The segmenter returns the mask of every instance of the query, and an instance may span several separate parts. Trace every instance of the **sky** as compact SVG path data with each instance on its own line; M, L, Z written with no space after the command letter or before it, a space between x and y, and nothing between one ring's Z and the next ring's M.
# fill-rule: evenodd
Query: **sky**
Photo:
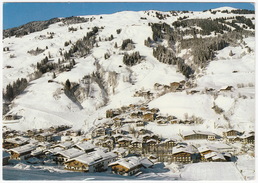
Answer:
M75 3L55 2L35 2L37 3L27 2L7 2L3 4L3 29L13 28L27 23L33 21L48 20L52 18L61 17L66 17L82 15L91 15L106 14L110 14L121 11L135 11L154 10L165 11L178 10L201 11L226 6L242 9L254 10L254 4L248 3L209 3L199 2L189 3L167 2L159 3L161 2L143 2L139 3L135 2L99 2L85 3L79 2Z

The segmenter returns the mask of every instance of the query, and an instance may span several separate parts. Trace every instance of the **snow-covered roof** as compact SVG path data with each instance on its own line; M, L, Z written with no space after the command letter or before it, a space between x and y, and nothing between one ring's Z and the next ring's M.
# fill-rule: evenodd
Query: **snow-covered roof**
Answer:
M212 144L211 147L214 147L218 149L219 150L232 149L234 149L232 147L226 144L222 143L215 143L217 144Z
M146 158L142 158L140 161L143 166L147 168L148 168L154 165L154 163L152 161L145 157Z
M31 144L28 144L14 148L10 149L10 151L12 151L16 153L21 154L27 152L29 152L36 149L36 146Z
M41 133L36 136L44 136L42 137L52 136L54 134L51 132L43 132L45 133Z
M177 146L172 148L172 153L173 155L181 152L185 152L191 154L195 153L196 151L196 149L191 145L188 145L184 146Z
M26 143L30 141L30 139L25 137L16 137L12 138L9 138L5 139L5 141L11 143L20 145Z
M125 167L129 169L131 169L137 166L141 165L140 159L137 157L133 156L131 157L125 158L119 159L119 160L109 164L108 166L117 165L115 164L120 164L120 165Z
M204 131L196 130L198 131L193 130L189 131L180 133L183 135L181 136L186 136L198 134L206 135L210 136L214 136L216 135L212 132Z
M218 149L217 148L204 145L205 146L200 146L198 149L199 152L201 153L209 150L214 151L218 151Z
M157 141L153 139L150 139L145 142L148 143L152 142L156 143Z
M64 149L60 147L55 147L50 149L45 150L45 152L49 152L53 154L55 154L60 152Z
M77 148L73 148L65 150L64 150L57 153L58 154L59 154L65 157L70 159L81 155L85 153L84 151L76 149Z
M101 161L103 161L109 159L116 158L117 156L116 154L112 152L108 152L106 153L103 151L95 151L93 152L88 154L84 154L76 157L68 161L67 162L75 160L88 165L92 165Z
M68 148L72 146L73 144L73 142L71 141L66 141L55 145L54 147L59 147Z
M128 151L124 148L116 148L111 152L122 154Z
M84 142L76 144L74 145L80 149L85 151L86 150L94 149L96 147L94 145L89 142L85 141Z
M213 158L211 159L214 160L220 159L225 160L225 157L220 153L216 152L213 152L209 153L203 156L207 159L209 158Z

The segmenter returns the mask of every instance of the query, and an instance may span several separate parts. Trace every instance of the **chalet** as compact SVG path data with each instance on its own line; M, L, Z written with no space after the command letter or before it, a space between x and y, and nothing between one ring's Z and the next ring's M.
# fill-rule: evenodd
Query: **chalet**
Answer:
M153 113L158 113L159 111L159 109L157 108L154 108L150 109L150 112Z
M181 133L182 138L185 140L196 140L200 139L215 140L216 136L217 135L211 132L198 131L192 130L192 131Z
M73 147L74 147L83 151L86 153L88 153L94 151L95 146L89 142L86 141L85 143L85 141L74 145Z
M172 148L172 161L175 162L186 163L195 162L198 158L198 156L194 147L190 145L188 146L177 146Z
M225 86L227 87L222 87L220 90L220 92L226 92L231 91L235 88L232 86Z
M233 147L227 144L223 143L219 143L217 144L215 143L209 146L217 149L218 149L219 152L234 152L235 150Z
M246 136L246 133L243 137L243 142L247 144L255 144L255 135L253 134L247 134Z
M198 149L199 152L201 156L201 160L203 160L203 161L207 159L204 157L207 153L208 154L214 152L218 152L218 149L214 147L206 146L200 146Z
M181 86L180 83L176 82L172 82L174 83L170 83L170 88L171 92L175 92L179 90L180 90Z
M88 154L84 154L76 157L69 160L64 163L66 171L67 170L75 171L88 172L92 173L95 172L100 172L104 171L108 169L108 165L116 160L117 156L116 154L112 152L107 152L101 151L97 150L99 151L95 151Z
M3 165L8 165L10 157L10 154L8 152L4 151L2 151L2 165L5 166Z
M160 120L156 122L158 123L156 124L163 125L168 124L168 121L164 120Z
M146 125L146 122L144 121L136 121L136 125L137 127L141 127Z
M156 117L156 114L151 113L147 113L142 116L142 117L144 121L154 121Z
M116 154L118 158L123 158L128 155L128 150L124 148L116 148L113 150L111 151Z
M32 137L36 135L37 134L37 130L35 129L31 130L28 130L27 132L27 136Z
M242 137L243 136L227 136L226 139L226 141L232 143L239 142L243 142L244 141Z
M130 176L135 174L139 172L142 165L139 158L138 158L134 156L132 157L124 158L120 159L117 161L113 162L108 165L109 166L111 167L113 173L126 176Z
M181 119L173 119L169 121L171 122L169 123L174 124L179 124L180 120Z
M36 149L36 146L31 144L25 144L27 145L20 146L9 150L10 154L11 154L11 158L9 159L12 159L21 160L26 158L29 157L31 152Z
M53 141L54 137L53 139L53 133L49 132L46 132L39 134L35 136L35 139L39 141L40 142L47 142L45 141L49 142Z
M54 162L55 160L57 164L64 164L62 163L70 159L74 158L83 154L85 154L85 152L76 148L71 148L69 149L57 152L55 155L55 157Z
M150 134L153 133L149 130L143 128L139 130L138 133L140 135Z
M105 132L105 128L99 127L101 128L97 128L92 131L92 138L101 137L99 136L104 136L106 131Z
M140 140L134 139L131 141L131 148L133 149L137 149L142 148L142 142Z
M141 118L143 116L143 112L140 111L138 112L131 113L130 117L131 115L131 118L135 119L133 118Z
M242 133L236 130L230 129L232 130L229 130L225 132L223 132L223 135L226 137L231 136L235 136L242 135Z
M225 157L224 158L223 154L216 152L211 152L209 153L204 155L204 159L208 160L206 161L219 162L223 162L227 161Z
M149 159L145 157L146 158L141 158L140 161L143 167L145 168L149 168L153 167L154 163Z
M106 113L106 118L112 118L121 114L121 111L119 110L115 110L109 109L111 110L107 110Z
M3 148L4 148L8 149L17 147L22 146L26 144L28 144L30 139L28 138L23 137L19 136L20 137L9 138L4 140L3 144Z
M129 147L131 143L132 139L125 137L118 139L117 144L118 142L118 147Z
M5 116L4 115L4 120L8 121L11 120L16 120L17 118L17 116L15 115L9 114Z
M124 136L121 134L115 134L114 136L113 134L114 140L116 143L117 143L119 139L120 139Z
M71 141L66 141L59 143L53 146L53 148L59 147L63 150L65 150L70 148L75 144Z
M168 138L170 139L166 139L166 140L161 142L161 144L162 146L167 148L171 148L175 146L176 146L177 140L176 139Z

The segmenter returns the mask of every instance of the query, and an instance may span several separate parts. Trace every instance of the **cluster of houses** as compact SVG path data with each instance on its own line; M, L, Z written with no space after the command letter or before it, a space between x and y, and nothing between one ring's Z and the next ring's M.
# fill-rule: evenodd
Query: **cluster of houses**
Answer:
M163 138L149 130L144 128L145 124L157 120L174 120L177 118L170 116L165 118L158 115L159 109L155 108L149 109L147 105L128 105L115 110L106 110L106 122L102 123L94 128L89 134L84 134L79 131L71 130L71 127L65 126L52 127L48 129L29 130L25 133L3 128L3 165L7 165L10 160L24 160L30 163L38 163L51 162L55 164L60 165L66 170L86 172L100 172L108 170L120 175L133 175L138 173L143 168L151 168L155 162L194 163L202 161L230 161L234 158L235 152L234 148L226 143L240 142L244 144L255 144L254 132L241 132L232 129L224 132L221 136L211 132L196 130L179 133L181 139L167 138ZM206 140L210 145L202 145L202 143L198 143L199 140Z

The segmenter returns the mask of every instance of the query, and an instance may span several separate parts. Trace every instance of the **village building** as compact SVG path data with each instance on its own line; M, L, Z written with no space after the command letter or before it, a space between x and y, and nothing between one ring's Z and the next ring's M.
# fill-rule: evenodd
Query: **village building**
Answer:
M137 127L141 127L146 125L146 122L144 121L136 121L136 125Z
M225 137L232 136L237 136L242 135L242 133L236 130L230 129L232 130L230 130L223 132L223 134Z
M143 120L148 122L149 121L154 121L156 117L156 114L150 113L145 113L147 114L143 114L142 118Z
M193 146L189 145L184 146L186 145L181 145L179 146L173 147L172 150L172 160L173 162L188 163L196 162L199 158L199 156L196 149Z
M59 143L53 146L53 148L59 147L63 150L65 150L71 148L74 144L74 142L70 141L65 141L60 143Z
M207 161L212 162L210 161L215 162L223 162L227 161L225 157L224 158L223 154L216 152L211 152L209 153L204 155L204 159Z
M127 149L123 148L116 148L113 150L111 151L116 154L118 158L123 158L127 156L128 154L129 153Z
M123 137L117 140L117 146L120 147L127 147L128 148L130 146L132 139L126 136Z
M100 172L104 171L108 169L108 165L116 160L117 156L115 153L111 152L106 152L98 150L99 151L95 151L88 154L84 154L76 157L69 160L64 163L66 171L67 170L77 171L93 173L94 172Z
M55 156L54 161L56 161L57 164L64 164L62 163L70 159L74 158L83 154L85 154L85 152L76 148L71 148L69 149L57 152L54 156Z
M10 159L14 159L19 160L25 159L31 156L31 152L36 149L36 146L31 144L28 144L14 148L7 150L9 151L11 155Z
M7 114L9 115L5 115L3 120L7 121L16 120L17 118L17 116L12 114Z
M40 134L39 134L35 136L35 139L39 141L40 142L50 142L54 140L53 135L53 133L49 132L45 132Z
M207 154L214 152L218 152L218 149L217 148L204 145L205 146L202 146L198 147L198 150L201 156L201 160L205 161L206 159L204 156Z
M101 127L97 128L92 131L92 138L100 137L101 136L105 136L106 134L105 128Z
M121 114L121 111L119 110L110 110L112 109L106 111L106 118L112 118Z
M200 139L215 140L216 136L217 135L211 132L198 131L192 130L193 131L183 132L182 131L181 135L184 140L196 140Z
M2 165L4 166L9 164L9 160L11 155L6 151L3 150L2 153Z
M126 176L130 176L135 174L139 172L142 165L138 157L132 156L134 157L123 158L109 164L108 166L110 166L112 170L113 173Z
M85 141L74 145L73 147L81 150L85 152L85 153L89 153L95 150L95 147L92 143Z
M25 137L19 136L17 137L4 139L3 146L3 148L8 149L17 147L22 146L29 143L30 141L30 139Z

